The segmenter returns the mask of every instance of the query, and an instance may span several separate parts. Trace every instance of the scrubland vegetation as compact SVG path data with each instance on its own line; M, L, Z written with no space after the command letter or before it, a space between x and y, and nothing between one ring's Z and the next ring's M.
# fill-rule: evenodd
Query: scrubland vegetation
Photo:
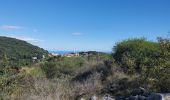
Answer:
M149 92L170 92L170 40L168 39L158 38L158 42L151 42L144 39L131 39L125 40L116 44L113 48L112 54L104 54L106 53L98 54L94 54L89 56L69 57L49 57L40 62L36 63L31 66L24 66L19 69L20 70L10 67L9 63L7 56L3 56L0 72L0 98L6 100L44 100L78 100L83 97L84 98L88 98L94 95L102 96L103 95L108 94L112 96L126 96L131 95L133 90L137 88L141 87L145 89Z

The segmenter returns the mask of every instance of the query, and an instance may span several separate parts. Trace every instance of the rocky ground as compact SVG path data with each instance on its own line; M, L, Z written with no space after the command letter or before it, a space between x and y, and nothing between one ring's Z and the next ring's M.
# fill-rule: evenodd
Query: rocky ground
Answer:
M141 95L139 95L127 97L119 96L121 97L112 97L107 95L102 97L103 98L100 98L96 96L92 96L89 100L170 100L170 93L165 93L167 94L161 93L151 93L151 94L147 96ZM81 98L81 100L87 100L82 98Z
M91 100L170 100L170 93L150 93L145 90L146 89L140 88L139 89L135 89L130 96L127 97L123 96L118 96L114 97L109 95L105 95L101 97L97 96L95 96L95 95L88 99ZM82 98L81 98L81 100L87 100Z

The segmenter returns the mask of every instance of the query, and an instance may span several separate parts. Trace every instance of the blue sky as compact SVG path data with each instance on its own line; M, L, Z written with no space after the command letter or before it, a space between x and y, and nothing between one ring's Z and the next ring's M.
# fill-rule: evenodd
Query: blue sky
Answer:
M111 50L115 43L120 41L124 39L138 37L146 37L148 40L155 41L157 36L161 36L166 37L168 32L170 31L170 0L0 0L0 35L14 37L20 39L25 40L31 43L39 46L48 50L73 50L78 51L83 50L111 51Z

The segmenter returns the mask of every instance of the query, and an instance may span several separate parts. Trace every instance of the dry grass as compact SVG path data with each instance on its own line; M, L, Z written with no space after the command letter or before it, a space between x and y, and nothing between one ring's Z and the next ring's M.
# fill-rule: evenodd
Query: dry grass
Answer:
M85 62L80 68L74 69L73 76L62 75L64 76L62 77L55 77L52 79L47 79L41 68L41 66L32 67L28 67L22 68L21 73L19 73L23 75L23 78L18 81L17 88L14 93L8 96L9 100L42 100L78 100L83 97L84 98L89 98L94 95L98 95L97 96L101 95L101 93L102 89L106 87L109 84L114 81L116 82L120 79L127 78L127 76L119 69L116 68L118 67L113 67L113 65L109 65L112 67L107 67L103 61L95 61L91 60L89 61L85 61Z
M61 79L57 79L52 81L47 79L30 79L35 81L31 82L28 82L31 80L26 80L27 82L27 84L21 88L18 88L15 93L14 92L11 96L7 97L11 99L9 100L70 100L71 95L69 94L71 94L71 90L72 90L70 85L69 84L68 80L67 78L63 79L65 78Z
M74 92L73 90L75 99L79 100L81 97L89 98L90 96L95 95L95 94L100 92L103 87L101 80L101 77L99 73L93 73L88 79L82 82L74 82Z

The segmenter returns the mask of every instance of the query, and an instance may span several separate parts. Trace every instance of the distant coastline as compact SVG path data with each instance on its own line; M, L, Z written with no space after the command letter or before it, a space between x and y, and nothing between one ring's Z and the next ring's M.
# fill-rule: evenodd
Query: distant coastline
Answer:
M76 53L81 52L83 51L47 51L50 53L62 55L72 53ZM111 54L111 52L107 51L109 52L101 51L105 53ZM85 50L84 52L86 52Z
M66 54L80 52L78 51L49 51L49 53L58 54L62 55Z

